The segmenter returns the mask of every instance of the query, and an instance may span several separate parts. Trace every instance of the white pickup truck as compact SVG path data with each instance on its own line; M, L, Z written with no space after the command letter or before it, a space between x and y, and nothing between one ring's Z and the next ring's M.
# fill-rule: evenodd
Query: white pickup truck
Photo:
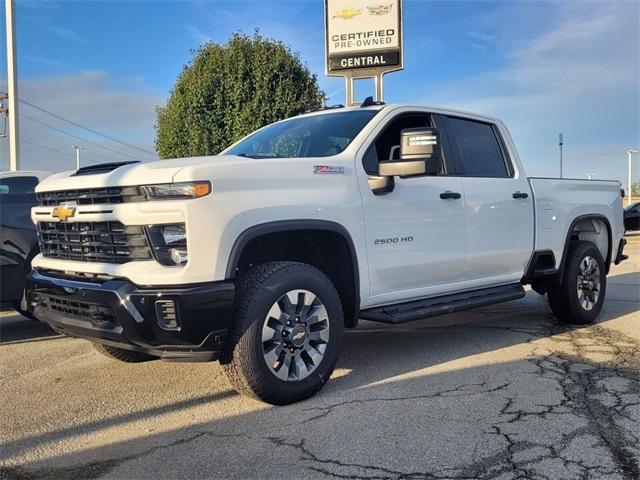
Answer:
M315 394L328 380L337 362L344 328L356 328L359 319L399 323L524 297L524 284L547 297L559 321L582 324L593 322L602 308L610 265L624 259L623 215L620 184L615 181L562 180L526 177L507 129L499 120L469 113L412 105L382 105L367 101L360 107L330 108L267 125L217 155L129 164L105 164L53 175L37 186L39 205L32 210L42 253L34 259L27 292L33 314L60 332L94 341L99 351L123 361L135 362L158 357L176 361L220 361L235 389L274 404L292 403Z

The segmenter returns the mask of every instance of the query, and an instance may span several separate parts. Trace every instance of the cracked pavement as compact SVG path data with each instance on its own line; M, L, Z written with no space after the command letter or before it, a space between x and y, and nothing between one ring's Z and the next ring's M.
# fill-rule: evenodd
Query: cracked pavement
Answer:
M331 382L313 399L286 407L272 407L237 395L229 388L218 364L175 364L159 362L125 365L98 355L86 341L56 336L41 325L4 312L0 321L0 395L3 414L0 418L0 479L63 479L338 478L351 479L640 479L640 241L628 245L630 260L612 268L604 309L596 325L580 328L557 325L543 297L531 291L523 300L398 326L362 322L359 328L346 334L340 361Z

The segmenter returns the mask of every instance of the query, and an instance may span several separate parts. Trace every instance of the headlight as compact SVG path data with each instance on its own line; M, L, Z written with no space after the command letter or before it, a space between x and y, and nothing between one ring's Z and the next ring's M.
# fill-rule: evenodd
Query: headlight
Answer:
M178 224L154 225L148 226L148 232L155 257L159 263L166 266L185 265L188 260L188 256L186 232L185 223Z
M158 200L181 199L198 198L207 195L211 192L211 183L208 181L200 181L198 182L186 182L163 184L141 186L141 191L147 200Z

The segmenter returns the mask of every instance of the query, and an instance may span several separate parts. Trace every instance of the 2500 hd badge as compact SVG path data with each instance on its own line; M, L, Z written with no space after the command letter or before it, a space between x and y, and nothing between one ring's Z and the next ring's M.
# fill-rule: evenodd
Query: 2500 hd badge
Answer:
M376 239L374 241L374 245L392 244L413 242L414 238L413 236L406 236L404 237L396 237Z

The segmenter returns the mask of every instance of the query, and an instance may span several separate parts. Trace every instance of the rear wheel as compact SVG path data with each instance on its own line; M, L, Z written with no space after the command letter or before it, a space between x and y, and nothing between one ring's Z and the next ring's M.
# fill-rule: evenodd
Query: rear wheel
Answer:
M332 283L321 271L307 264L288 262L273 262L255 266L239 282L234 327L221 362L230 382L239 392L273 404L289 404L312 396L328 381L337 361L343 330L343 314L339 296Z
M604 301L606 290L606 267L599 250L593 243L584 241L577 241L572 243L568 251L563 279L560 286L548 291L548 298L551 309L558 320L564 323L579 324L583 325L593 323L601 311Z
M119 348L107 345L97 343L93 343L93 348L100 353L110 358L118 360L122 362L131 363L139 363L155 359L156 357L143 353Z

